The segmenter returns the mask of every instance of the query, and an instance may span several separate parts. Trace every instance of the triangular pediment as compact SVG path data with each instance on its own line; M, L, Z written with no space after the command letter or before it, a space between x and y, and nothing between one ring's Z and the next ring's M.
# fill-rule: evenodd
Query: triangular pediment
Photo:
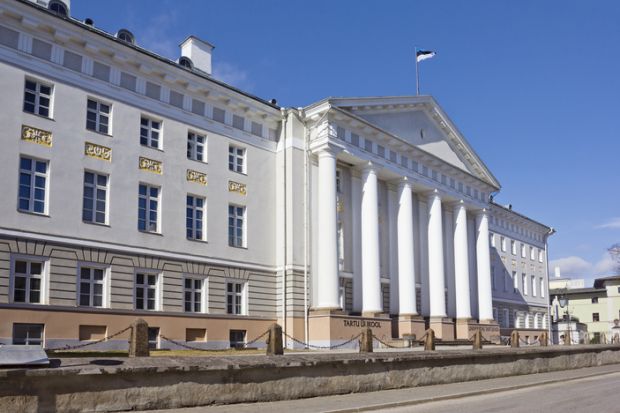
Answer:
M330 100L332 104L407 142L453 166L462 170L498 188L500 184L473 150L464 137L432 98L428 96L416 96L412 97L393 97L338 99Z

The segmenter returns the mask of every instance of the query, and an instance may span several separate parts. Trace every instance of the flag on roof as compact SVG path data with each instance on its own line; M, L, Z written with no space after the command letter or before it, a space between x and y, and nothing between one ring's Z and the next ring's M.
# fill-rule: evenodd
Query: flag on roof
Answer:
M437 54L433 51L423 50L419 50L416 52L416 56L417 62L419 62L433 57Z

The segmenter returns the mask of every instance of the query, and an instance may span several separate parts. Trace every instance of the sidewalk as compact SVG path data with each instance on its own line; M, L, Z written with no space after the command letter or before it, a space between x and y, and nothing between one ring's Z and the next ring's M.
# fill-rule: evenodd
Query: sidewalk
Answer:
M174 412L191 413L253 413L259 411L292 411L296 413L344 413L368 411L404 406L409 406L434 401L454 399L469 396L501 392L583 378L620 373L620 365L607 365L605 366L519 376L513 376L504 378L457 383L365 393L359 393L304 399L263 403L242 404L153 411L150 413L170 413Z

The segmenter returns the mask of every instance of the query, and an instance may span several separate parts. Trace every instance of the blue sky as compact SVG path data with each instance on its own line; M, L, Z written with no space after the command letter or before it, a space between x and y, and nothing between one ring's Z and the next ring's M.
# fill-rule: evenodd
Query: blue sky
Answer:
M77 18L93 17L96 26L111 33L123 27L135 33L138 44L171 58L178 58L178 44L191 33L214 44L214 75L265 99L275 98L284 106L303 106L328 96L410 95L415 93L413 45L437 51L437 56L421 63L421 92L435 97L504 187L496 199L499 203L512 203L514 209L557 229L550 242L550 259L562 267L563 275L592 279L598 274L610 274L614 268L605 249L620 240L620 23L620 2L616 1L419 1L300 1L112 0L100 1L72 0L72 15Z

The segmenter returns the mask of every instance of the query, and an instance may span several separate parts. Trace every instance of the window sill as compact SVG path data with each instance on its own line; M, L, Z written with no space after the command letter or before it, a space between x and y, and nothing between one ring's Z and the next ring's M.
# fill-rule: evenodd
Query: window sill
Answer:
M247 176L248 176L247 172L241 172L233 170L229 168L229 171L234 173L238 175Z
M163 234L160 232L153 231L141 230L138 229L138 232L145 234L161 236L163 237Z
M231 244L227 245L232 248L233 248L239 249L246 250L249 248L245 246L239 246L229 245Z
M189 161L190 161L198 163L207 165L208 163L208 161L200 160L189 158L186 159Z
M113 136L112 134L100 132L98 131L86 128L86 131L89 132L99 135L106 136L104 137L112 138Z
M110 224L104 223L91 222L83 220L81 221L85 224L101 227L103 227L110 228L111 226Z
M55 122L54 118L42 115L36 113L26 112L28 111L23 111L24 114L35 116L35 117L45 119L50 121Z
M204 244L208 244L208 241L206 240L201 239L197 239L186 237L187 240L193 242Z
M24 214L35 216L50 218L52 217L48 214L44 213L39 213L31 211L28 211L17 209L18 212Z
M149 146L149 145L140 144L140 145L142 148L146 148L160 152L162 152L163 154L164 150L162 148Z

